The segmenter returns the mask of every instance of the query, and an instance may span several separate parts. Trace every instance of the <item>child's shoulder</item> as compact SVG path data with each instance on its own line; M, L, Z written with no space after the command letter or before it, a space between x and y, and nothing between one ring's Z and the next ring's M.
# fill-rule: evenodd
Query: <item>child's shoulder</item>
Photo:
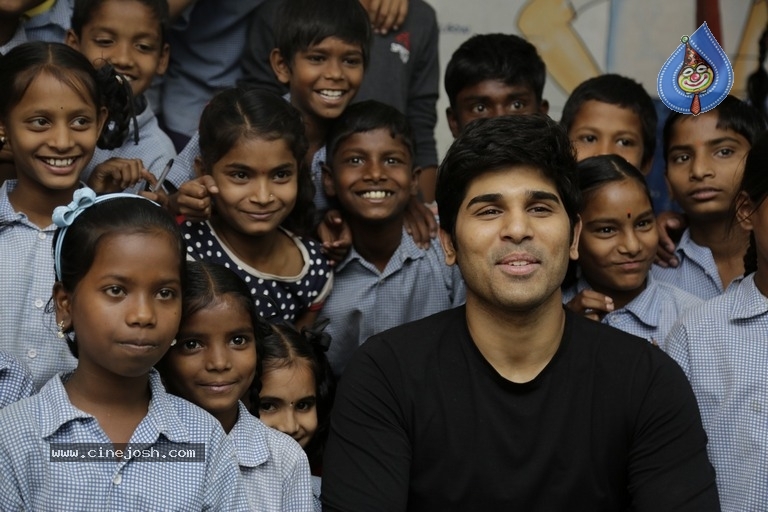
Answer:
M8 353L0 351L0 409L21 399L32 395L34 391L33 377L29 369Z

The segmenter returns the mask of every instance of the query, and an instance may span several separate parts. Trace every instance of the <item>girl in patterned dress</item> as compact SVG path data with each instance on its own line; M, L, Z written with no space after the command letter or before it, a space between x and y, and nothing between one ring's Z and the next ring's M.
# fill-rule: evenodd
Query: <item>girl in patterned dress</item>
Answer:
M211 220L200 222L186 221L183 226L189 258L222 265L235 271L247 284L260 314L268 320L292 322L299 327L313 324L332 286L333 276L329 263L320 250L320 244L302 235L311 230L314 213L313 199L314 191L308 169L302 164L307 148L303 122L298 111L277 95L264 91L235 88L220 92L205 108L200 121L200 156L195 162L197 175L214 182Z

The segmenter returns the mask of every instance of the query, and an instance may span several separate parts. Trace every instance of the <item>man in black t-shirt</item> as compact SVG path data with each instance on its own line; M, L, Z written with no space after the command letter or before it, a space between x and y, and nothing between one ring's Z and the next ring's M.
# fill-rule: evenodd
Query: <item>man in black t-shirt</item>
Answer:
M441 219L441 238L448 264L458 264L467 286L466 305L375 335L356 354L340 382L324 464L323 487L324 511L356 511L574 510L700 511L719 510L714 472L706 456L706 441L694 395L681 369L657 347L618 330L566 312L562 306L560 287L570 259L576 259L580 229L575 160L565 131L546 117L536 115L479 120L469 125L450 148L438 172L437 198Z

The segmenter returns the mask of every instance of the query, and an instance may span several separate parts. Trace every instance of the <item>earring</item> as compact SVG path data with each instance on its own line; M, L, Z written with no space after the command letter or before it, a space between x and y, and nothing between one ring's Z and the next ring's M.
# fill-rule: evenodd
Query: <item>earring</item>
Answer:
M172 347L176 345L177 344L177 340L174 338L171 343L170 346Z
M2 150L7 141L5 136L0 136L0 150Z
M58 321L57 328L58 326L57 336L60 340L65 338L64 327L64 322L63 320L59 322Z

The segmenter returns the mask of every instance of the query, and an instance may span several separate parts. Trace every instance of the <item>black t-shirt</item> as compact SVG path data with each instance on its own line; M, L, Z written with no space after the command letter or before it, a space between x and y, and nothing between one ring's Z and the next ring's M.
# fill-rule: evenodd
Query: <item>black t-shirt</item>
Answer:
M324 511L433 511L520 510L524 511L675 510L719 510L714 471L706 456L706 441L694 395L684 375L676 363L654 345L613 328L567 313L563 339L554 357L535 379L522 385L505 380L483 357L470 337L463 306L376 335L361 347L341 380L332 417L331 432L324 461L323 495Z

